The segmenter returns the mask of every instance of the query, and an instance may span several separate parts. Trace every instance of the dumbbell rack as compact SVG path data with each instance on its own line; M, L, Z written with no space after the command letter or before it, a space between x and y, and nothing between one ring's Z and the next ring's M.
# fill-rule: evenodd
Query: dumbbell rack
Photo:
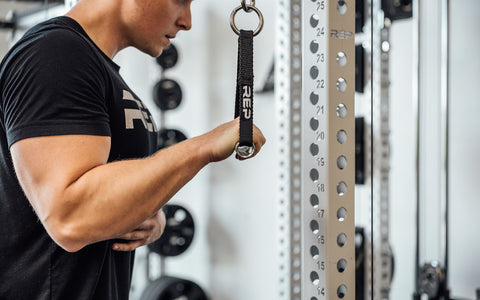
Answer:
M277 50L276 97L279 134L280 178L278 191L279 209L279 266L280 276L279 299L355 299L354 222L354 178L355 166L354 149L355 141L354 100L355 72L354 35L355 1L317 0L310 1L290 0L278 0Z

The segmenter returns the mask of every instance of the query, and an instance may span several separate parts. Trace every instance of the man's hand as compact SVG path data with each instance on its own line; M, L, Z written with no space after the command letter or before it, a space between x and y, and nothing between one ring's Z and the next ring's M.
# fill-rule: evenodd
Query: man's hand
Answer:
M236 119L227 123L221 125L209 132L199 137L205 140L201 143L208 147L210 162L214 162L223 160L230 156L234 150L235 145L238 141L239 137L239 118ZM257 154L265 143L266 140L261 131L254 124L253 129L253 141L255 145L255 151L253 157ZM239 160L245 160L241 158L237 157Z
M125 240L125 243L117 243L119 242L113 244L113 250L120 251L132 251L141 246L146 245L153 242L159 238L164 231L166 224L166 218L164 212L160 209L157 213L142 223L139 227L132 231L128 233L122 235L117 238Z

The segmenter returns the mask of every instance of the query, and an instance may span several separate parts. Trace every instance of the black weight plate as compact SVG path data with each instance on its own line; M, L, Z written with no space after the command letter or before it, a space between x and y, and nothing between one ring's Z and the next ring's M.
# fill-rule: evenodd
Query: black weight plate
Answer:
M191 281L179 278L166 276L163 276L149 284L143 292L140 300L174 300L178 299L197 300L206 300L208 299L204 291L195 283Z
M166 217L166 226L163 234L158 240L148 245L150 250L162 256L176 256L181 254L186 251L193 241L194 233L194 222L192 216L184 207L177 205L166 205L163 207Z
M178 60L178 52L176 48L173 44L170 44L169 46L163 49L162 54L158 57L156 59L157 64L159 64L163 69L167 69L171 68L176 65L176 64Z
M176 81L169 79L162 79L154 86L153 91L153 99L155 103L162 111L171 110L177 108L181 104L182 98L182 91L179 85Z
M157 146L158 150L168 147L187 139L187 138L181 131L174 129L162 129L158 132L157 141Z

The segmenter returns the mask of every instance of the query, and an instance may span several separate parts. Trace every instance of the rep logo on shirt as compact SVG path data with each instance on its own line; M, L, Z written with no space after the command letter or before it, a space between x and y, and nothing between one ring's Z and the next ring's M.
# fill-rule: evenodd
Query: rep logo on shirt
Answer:
M150 132L158 132L154 121L151 115L148 110L140 100L135 99L131 93L125 90L123 92L123 101L132 101L136 104L137 108L124 108L125 116L125 129L134 129L134 119L141 120L141 121L146 129Z

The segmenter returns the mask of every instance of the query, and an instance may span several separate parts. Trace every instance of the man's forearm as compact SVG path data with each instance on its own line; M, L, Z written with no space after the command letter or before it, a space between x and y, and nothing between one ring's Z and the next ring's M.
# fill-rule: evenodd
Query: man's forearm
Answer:
M202 150L203 144L200 137L196 137L158 152L152 156L144 159L119 161L106 164L96 167L84 174L67 188L64 195L65 205L58 206L59 212L57 221L61 224L52 224L52 226L63 226L63 231L61 235L64 240L60 242L68 251L75 251L91 243L115 237L132 230L164 205L174 194L197 174L209 161L208 152Z

